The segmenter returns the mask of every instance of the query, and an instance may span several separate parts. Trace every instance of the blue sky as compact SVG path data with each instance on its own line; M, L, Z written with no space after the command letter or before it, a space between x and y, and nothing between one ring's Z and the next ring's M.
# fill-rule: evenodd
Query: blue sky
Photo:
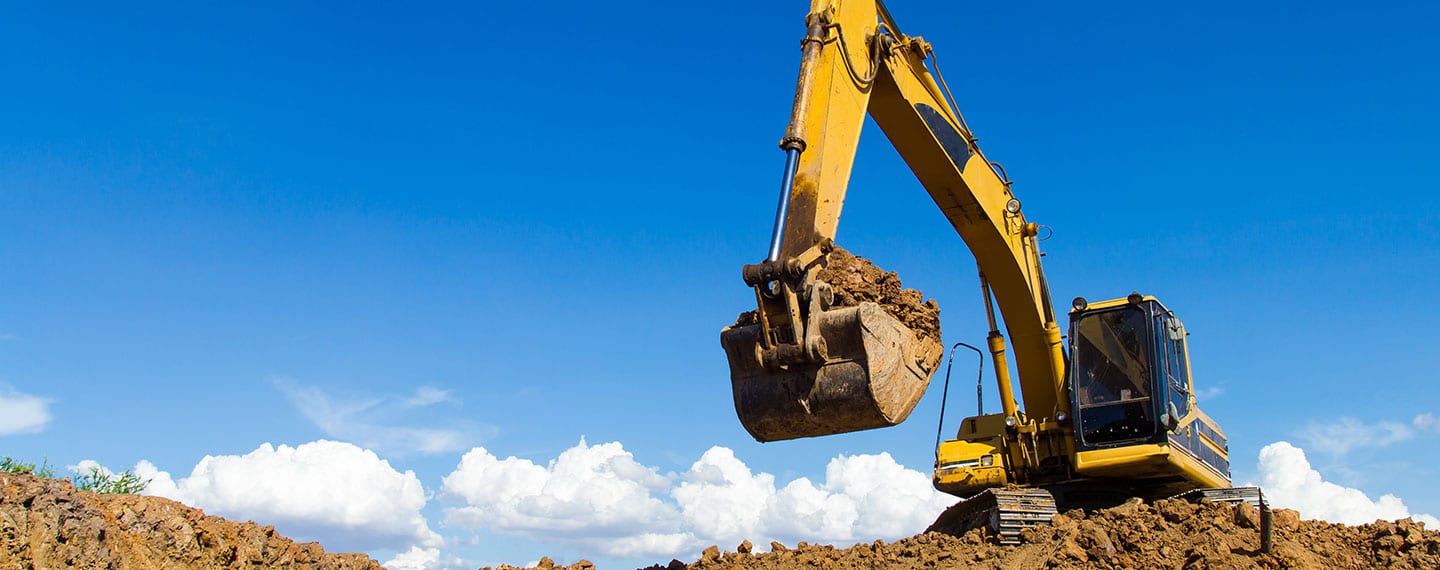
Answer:
M590 538L623 534L657 512L696 516L670 489L703 479L696 463L731 466L714 445L781 487L802 477L821 485L833 458L889 456L902 467L928 474L940 393L933 389L907 423L889 430L766 445L751 442L734 417L718 330L752 302L738 267L764 256L782 156L775 146L790 110L805 3L765 3L718 10L684 4L148 4L139 6L10 4L0 19L0 252L0 402L14 419L0 425L0 453L64 466L90 459L118 470L144 461L180 482L211 456L287 462L297 455L251 455L267 443L311 452L377 477L356 487L408 499L376 508L409 521L400 530L377 521L349 545L324 509L279 513L208 497L207 510L254 518L385 558L422 542L466 563L525 563L542 555L609 560L616 566L662 559L599 554ZM1058 301L1154 293L1186 320L1202 405L1229 433L1236 481L1261 481L1260 449L1290 441L1327 480L1374 497L1393 493L1414 513L1440 513L1434 457L1440 451L1433 323L1440 319L1440 196L1437 191L1437 8L1427 3L1001 5L895 1L889 6L905 32L931 40L958 102L989 156L1007 166L1030 220L1052 227L1045 265ZM970 256L873 124L862 141L837 242L891 270L941 302L946 341L982 342L985 327ZM548 536L518 524L497 498L443 488L471 449L544 467L565 452L604 458L608 480L631 481L669 507ZM950 401L954 415L973 408L967 389ZM593 516L609 503L577 500Z

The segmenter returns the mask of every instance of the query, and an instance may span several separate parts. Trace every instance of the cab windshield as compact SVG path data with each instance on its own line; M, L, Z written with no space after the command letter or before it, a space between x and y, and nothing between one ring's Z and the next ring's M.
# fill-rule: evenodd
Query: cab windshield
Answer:
M1129 305L1118 309L1101 311L1082 316L1071 325L1075 345L1072 366L1075 373L1073 379L1077 394L1081 441L1088 445L1112 443L1147 437L1156 433L1151 398L1151 365L1148 347L1150 317L1145 305Z

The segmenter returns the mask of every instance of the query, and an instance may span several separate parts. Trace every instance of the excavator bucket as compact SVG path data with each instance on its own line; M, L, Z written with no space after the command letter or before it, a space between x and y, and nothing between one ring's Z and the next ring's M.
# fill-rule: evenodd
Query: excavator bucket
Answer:
M933 370L925 370L919 365L922 349L912 331L873 302L823 311L818 318L819 331L826 344L828 357L824 363L792 365L774 370L763 367L760 359L761 325L729 326L721 332L721 341L729 360L735 408L742 424L757 441L763 442L819 436L891 426L904 421L923 395Z

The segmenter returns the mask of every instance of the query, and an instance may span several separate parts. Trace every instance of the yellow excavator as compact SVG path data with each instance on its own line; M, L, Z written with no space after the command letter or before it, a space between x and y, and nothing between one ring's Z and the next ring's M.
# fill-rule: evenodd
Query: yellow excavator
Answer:
M937 489L964 498L935 524L990 527L1011 543L1025 526L1044 523L1059 509L1100 507L1137 497L1154 499L1196 491L1213 500L1263 504L1257 488L1230 489L1227 439L1217 424L1197 407L1183 324L1153 296L1132 293L1122 298L1093 302L1077 296L1070 305L1068 336L1061 333L1042 266L1037 224L1028 221L1003 169L986 158L956 107L929 42L903 33L880 0L811 0L790 122L779 145L786 155L779 201L767 259L743 268L743 281L754 290L758 306L751 323L725 327L720 337L729 362L736 412L747 431L761 442L820 436L894 425L905 419L924 394L934 370L913 331L872 303L835 308L833 286L816 277L831 251L860 134L867 112L885 134L975 257L989 326L988 349L998 383L1001 412L964 418L954 438L937 442L933 481ZM1016 401L1009 370L1012 357L1023 405Z

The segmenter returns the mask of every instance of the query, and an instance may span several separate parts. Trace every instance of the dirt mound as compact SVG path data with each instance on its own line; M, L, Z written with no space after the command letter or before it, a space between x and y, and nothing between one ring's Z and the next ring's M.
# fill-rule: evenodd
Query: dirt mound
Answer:
M925 356L924 368L929 371L935 370L943 354L938 304L932 299L925 299L921 291L904 288L896 273L887 271L873 264L870 260L857 256L836 245L828 255L826 265L817 271L817 278L830 284L834 293L834 306L841 307L856 306L863 302L873 302L912 330L920 344L917 353ZM758 323L756 311L748 311L737 316L736 327Z
M1077 510L1055 516L1052 525L1025 530L1021 545L1003 546L982 528L957 536L931 532L889 543L880 541L843 548L802 543L792 549L773 542L769 553L755 553L747 540L733 552L721 552L716 546L705 550L700 559L688 564L678 561L646 569L749 570L806 567L837 569L862 568L1097 569L1120 568L1288 568L1311 569L1348 568L1440 568L1440 534L1409 520L1352 526L1301 520L1293 510L1275 511L1274 549L1268 554L1259 553L1258 512L1250 505L1196 504L1169 499L1146 505L1137 500L1115 508L1087 514Z
M480 570L585 570L595 570L595 565L588 560L581 560L573 564L565 565L558 564L548 557L542 557L536 567L519 567L503 564L497 567L481 567Z
M817 277L833 286L835 295L834 306L855 306L863 302L874 302L911 329L922 342L929 340L939 343L941 339L940 331L939 307L933 299L925 300L921 291L904 288L896 273L883 270L865 258L859 257L838 246L828 255L827 265L818 271Z
M536 570L595 570L595 565L588 560L581 560L573 564L567 565L558 564L548 557L542 557L536 567L519 567L503 564L497 567L481 567L480 570L531 570L532 568Z
M0 474L0 568L58 568L169 569L254 567L341 570L382 568L377 562L361 554L326 554L318 543L298 543L277 534L272 527L228 521L164 498L132 495L101 495L77 490L67 481L16 474Z

